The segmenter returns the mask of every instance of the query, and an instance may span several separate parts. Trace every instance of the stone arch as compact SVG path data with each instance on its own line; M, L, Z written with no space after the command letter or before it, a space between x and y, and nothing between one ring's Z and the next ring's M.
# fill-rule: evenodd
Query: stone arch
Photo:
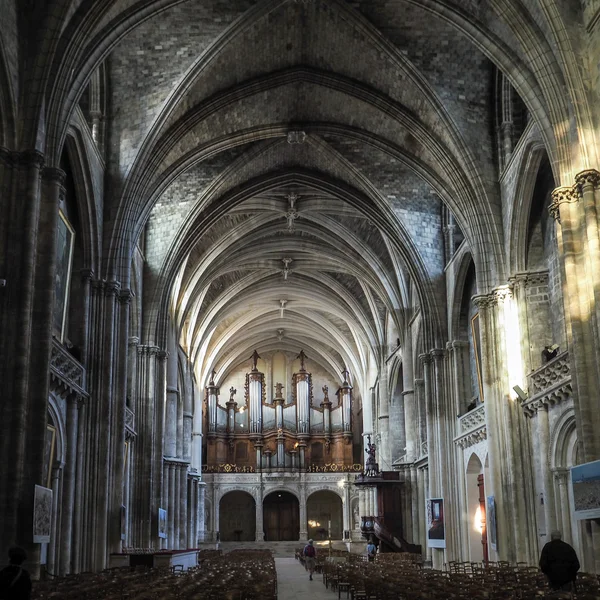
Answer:
M552 469L565 468L575 465L577 446L577 435L575 415L573 408L568 408L559 416L552 430L551 438L551 442L549 446L549 452L548 463Z
M255 541L256 523L256 500L253 494L246 490L233 490L222 494L219 500L219 520L218 529L221 541Z
M306 504L307 529L309 538L318 539L327 539L329 536L332 539L343 539L343 521L344 499L331 488L313 490L307 497Z
M86 140L86 135L83 128L88 126L78 119L69 129L65 141L65 146L72 172L78 206L83 244L85 268L97 273L100 267L101 243L98 225L98 217L96 208L97 202L90 164L88 159L87 150L89 144Z
M56 452L53 463L62 465L65 463L67 450L66 445L66 426L60 406L61 402L52 392L49 394L48 405L48 412L56 429L56 445L55 443ZM50 465L50 469L52 469L54 465ZM63 400L62 402L69 402Z
M528 227L530 219L530 214L537 174L544 156L547 152L543 142L534 136L527 143L521 154L518 169L513 202L509 202L509 220L510 224L509 231L510 238L507 246L509 254L508 263L510 274L520 273L526 270L526 256L528 233Z
M485 521L485 508L481 507L479 495L480 491L479 486L484 478L485 469L484 462L476 451L473 451L466 463L465 473L466 515L467 529L466 536L468 541L470 561L479 561L484 560L484 553L482 541L484 533L483 529Z
M16 121L15 116L16 112L15 103L14 90L10 74L10 68L7 60L3 37L0 34L0 147L10 148L14 148L16 139Z
M461 320L460 316L464 299L465 287L470 267L475 264L473 258L472 253L465 245L463 250L458 251L462 253L459 259L459 265L456 274L453 290L453 296L451 302L451 320L449 324L449 340L455 340L462 339L460 330L461 324ZM477 273L475 275L477 281Z

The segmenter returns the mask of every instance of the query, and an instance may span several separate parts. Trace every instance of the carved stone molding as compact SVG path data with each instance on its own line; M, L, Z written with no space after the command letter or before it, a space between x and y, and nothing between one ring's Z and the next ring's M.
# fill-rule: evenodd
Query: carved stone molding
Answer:
M487 439L487 428L484 426L456 439L455 443L463 450L481 442Z
M518 273L509 279L510 284L513 286L521 286L527 288L537 286L547 286L549 282L549 274L547 270L543 271L535 271Z

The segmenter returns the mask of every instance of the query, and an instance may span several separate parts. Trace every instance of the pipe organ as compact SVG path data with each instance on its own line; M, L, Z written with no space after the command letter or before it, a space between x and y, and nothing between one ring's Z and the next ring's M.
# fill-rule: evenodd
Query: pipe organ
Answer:
M234 400L235 388L231 387L229 400L224 406L218 403L219 389L214 380L214 372L206 389L207 415L207 428L206 469L216 471L225 469L246 470L318 470L324 468L351 467L353 463L352 426L352 386L348 383L349 375L347 369L342 372L342 380L333 403L329 397L329 388L325 384L321 389L323 397L315 400L311 373L306 369L306 355L301 351L294 364L300 366L291 375L287 396L284 396L285 382L273 380L274 397L268 399L265 387L266 376L258 368L259 354L255 351L252 356L252 368L247 372L243 399Z

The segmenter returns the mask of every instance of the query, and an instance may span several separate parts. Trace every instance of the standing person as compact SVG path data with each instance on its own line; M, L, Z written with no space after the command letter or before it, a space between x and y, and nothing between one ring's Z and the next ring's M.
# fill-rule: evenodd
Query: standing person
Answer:
M307 544L304 549L303 552L305 558L305 562L306 568L309 572L309 580L313 580L313 574L315 566L316 550L313 544L313 540L309 539Z
M367 554L368 562L372 562L375 561L377 551L377 547L374 543L373 538L370 538L369 542L367 545Z
M560 531L551 531L551 541L546 543L542 551L539 563L540 569L547 576L550 586L553 590L572 591L573 589L577 573L580 568L580 564L575 551L570 545L560 539L562 536Z
M17 547L13 547L8 550L9 561L9 565L0 572L0 600L30 600L32 587L31 579L29 573L21 565L27 559L27 554L24 549Z

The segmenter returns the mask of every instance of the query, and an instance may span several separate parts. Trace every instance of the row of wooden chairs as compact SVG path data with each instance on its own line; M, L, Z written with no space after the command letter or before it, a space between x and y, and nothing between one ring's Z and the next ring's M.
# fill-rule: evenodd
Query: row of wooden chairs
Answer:
M544 575L536 567L499 563L484 565L480 570L477 563L467 570L466 565L448 565L448 570L442 571L421 568L420 564L402 559L384 559L372 563L362 562L338 562L326 560L322 570L324 585L338 592L338 598L345 596L354 600L449 600L467 598L471 600L502 600L506 599L537 600L562 597L549 589ZM582 573L578 576L576 593L561 596L578 600L600 600L600 583L596 575Z
M277 590L275 566L272 554L269 550L239 550L227 554L215 553L205 557L201 564L184 572L182 565L175 565L171 568L149 569L137 567L106 570L100 573L89 573L55 579L34 584L32 600L137 600L244 600L277 600Z

